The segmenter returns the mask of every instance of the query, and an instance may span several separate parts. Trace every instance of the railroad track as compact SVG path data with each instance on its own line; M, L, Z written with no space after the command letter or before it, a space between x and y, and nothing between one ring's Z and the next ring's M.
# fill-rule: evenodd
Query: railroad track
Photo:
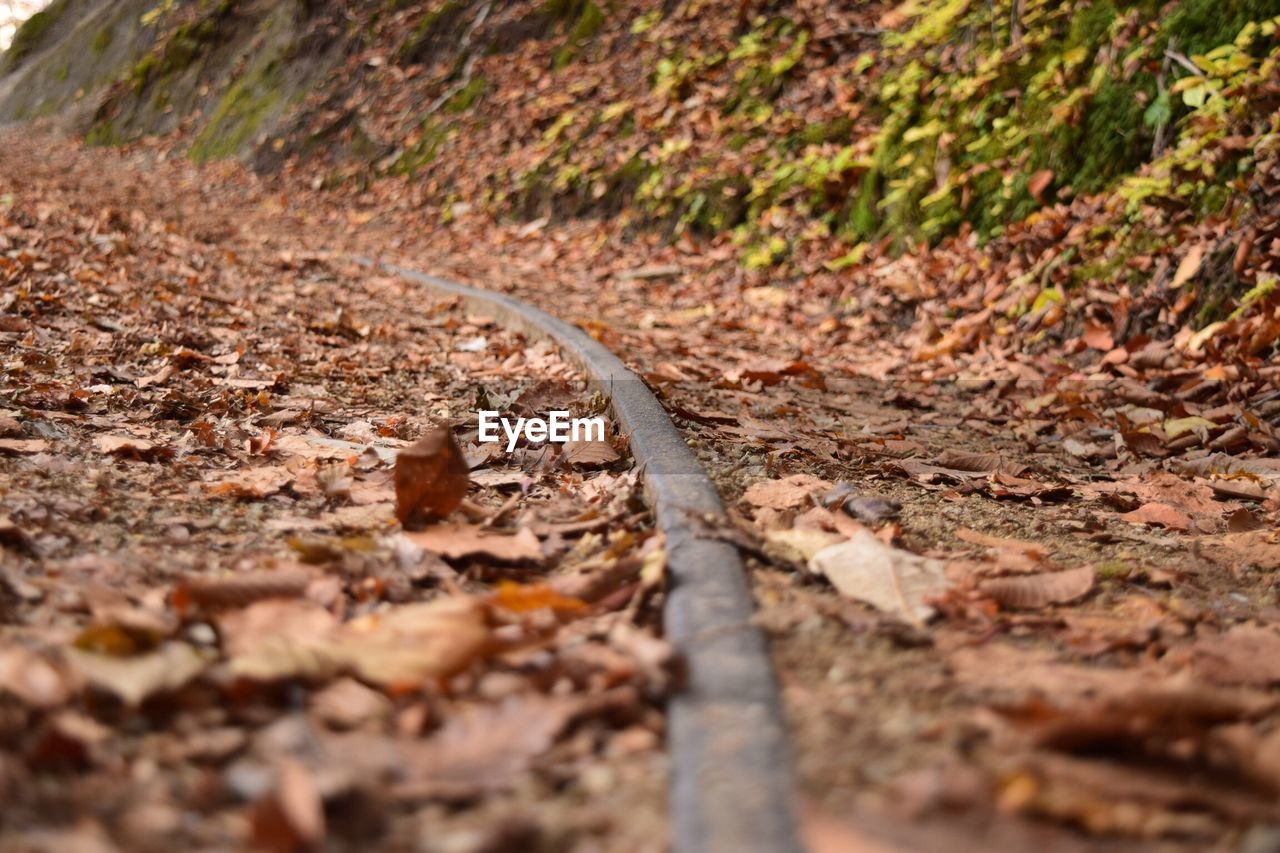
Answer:
M667 734L671 773L668 786L672 849L680 853L786 853L803 850L792 797L790 757L777 686L761 631L751 623L753 608L741 558L735 546L699 534L708 516L719 517L725 512L717 490L654 395L618 357L579 328L511 296L471 287L366 257L356 257L357 264L401 277L436 292L453 296L536 339L551 342L584 372L590 386L608 397L614 419L629 436L631 454L641 469L644 489L666 541L670 587L664 610L665 635L687 664L687 683L668 702Z

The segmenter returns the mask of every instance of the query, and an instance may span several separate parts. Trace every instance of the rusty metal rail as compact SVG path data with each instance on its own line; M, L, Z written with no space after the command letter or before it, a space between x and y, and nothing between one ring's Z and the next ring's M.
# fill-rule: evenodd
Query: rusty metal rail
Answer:
M642 468L644 487L666 541L671 586L664 612L666 636L688 664L687 688L670 699L668 707L669 795L672 849L680 853L791 853L803 850L792 797L790 757L777 687L762 633L750 622L753 608L741 558L735 546L698 535L702 517L723 515L724 509L715 487L655 396L617 356L577 327L511 296L468 286L368 258L354 258L357 263L459 298L534 338L550 341L583 370L590 385L610 398L613 416L630 436L631 455Z

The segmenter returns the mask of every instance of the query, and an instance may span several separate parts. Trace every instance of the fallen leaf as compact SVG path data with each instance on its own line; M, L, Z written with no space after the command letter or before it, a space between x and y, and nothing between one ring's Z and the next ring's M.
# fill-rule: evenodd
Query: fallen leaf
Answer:
M770 556L789 563L807 564L820 552L827 548L845 541L843 536L826 530L815 528L788 528L766 531L764 536L765 542L765 550Z
M563 458L566 463L580 467L590 467L607 465L618 460L620 456L610 443L604 440L581 440L568 442L564 447Z
M284 466L264 467L246 469L232 474L206 486L207 491L216 496L250 499L262 499L274 494L284 488L294 477L293 473Z
M0 647L0 691L6 691L28 705L37 708L52 708L63 704L71 697L72 689L67 674L41 654L22 646Z
M1238 624L1222 634L1198 639L1191 651L1192 666L1198 677L1216 684L1266 686L1280 683L1280 634L1272 628Z
M444 680L463 671L499 647L492 632L490 607L485 601L469 597L450 597L426 603L409 605L359 618L341 627L328 648L334 659L351 667L360 678L391 690L416 689L429 680Z
M1171 505L1160 503L1146 503L1137 509L1117 516L1122 520L1132 524L1160 526L1171 530L1184 532L1190 529L1192 519Z
M811 570L828 578L840 593L868 604L913 623L922 624L934 615L935 609L926 602L928 598L943 591L948 585L942 561L923 557L884 544L869 531L858 532L847 541L827 547L813 556L809 564Z
M50 448L49 442L39 439L22 439L2 438L0 442L0 455L23 455L47 452Z
M830 490L833 486L829 482L808 474L796 474L780 480L769 480L758 482L748 487L744 494L744 499L755 506L780 510L798 507L806 504L810 496L817 492Z
M537 696L514 696L497 705L472 706L450 716L441 730L414 754L414 765L424 776L423 781L406 786L398 792L400 799L465 799L487 792L511 789L533 760L550 748L559 734L574 716L576 703L565 699Z
M1043 193L1049 187L1054 177L1054 171L1047 169L1043 169L1034 173L1028 178L1027 185L1027 192L1037 201L1044 204Z
M1094 571L1091 566L1076 569L1015 577L994 578L982 582L978 588L980 593L991 598L1004 607L1028 609L1037 609L1050 604L1065 603L1081 598L1094 586Z
M135 707L154 694L179 688L200 674L208 662L196 649L184 643L170 642L147 654L128 657L117 657L69 648L64 651L68 660L87 682L117 696L128 706Z
M436 524L422 531L403 533L404 537L424 550L448 558L458 558L474 555L481 555L504 561L540 561L543 557L541 546L536 534L528 527L523 527L514 535L497 533L478 525L458 522Z
M184 579L174 590L171 600L175 609L183 614L195 607L210 608L243 607L260 600L276 598L295 598L303 595L314 577L311 571L298 567L246 572L234 575L207 577L196 576Z
M1109 328L1101 324L1087 321L1080 339L1091 348L1105 352L1112 350L1115 345L1113 336Z
M444 517L457 508L465 496L469 485L469 466L451 431L445 427L435 427L414 444L397 455L395 465L396 515L402 525L414 524L430 518Z
M272 599L256 602L247 607L221 614L217 621L224 652L229 658L228 668L235 675L258 681L267 682L290 678L318 678L330 673L335 668L328 646L339 625L331 613L321 605L307 600Z
M1170 284L1170 289L1178 289L1193 278L1199 272L1206 250L1205 245L1201 243L1193 246L1181 260Z
M285 758L278 763L276 788L255 805L251 818L253 841L262 849L279 853L289 853L312 848L321 842L325 834L325 823L323 802L315 781L306 767L294 759Z
M148 461L164 458L169 458L173 456L173 451L169 448L158 445L150 441L126 435L99 435L94 440L94 447L99 453L118 456L124 458Z
M565 612L578 612L586 609L586 603L579 599L562 595L554 588L546 584L520 584L510 581L501 581L490 600L493 605L514 613L525 613L543 609L548 609Z
M314 695L311 706L317 718L332 728L343 730L356 728L368 721L384 718L391 713L392 705L384 695L350 678L342 678Z

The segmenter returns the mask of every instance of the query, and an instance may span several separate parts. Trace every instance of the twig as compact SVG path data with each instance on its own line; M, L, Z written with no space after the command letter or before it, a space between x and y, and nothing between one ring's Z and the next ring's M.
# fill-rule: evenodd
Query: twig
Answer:
M1207 75L1183 54L1170 47L1165 50L1165 57L1172 60L1196 76L1203 78Z
M473 54L467 52L461 71L462 77L456 84L448 89L430 104L425 112L426 116L432 114L438 110L451 99L469 86L472 80L472 73L477 57ZM486 20L492 8L493 0L489 0L479 11L460 40L459 47L464 51L468 51L474 33Z

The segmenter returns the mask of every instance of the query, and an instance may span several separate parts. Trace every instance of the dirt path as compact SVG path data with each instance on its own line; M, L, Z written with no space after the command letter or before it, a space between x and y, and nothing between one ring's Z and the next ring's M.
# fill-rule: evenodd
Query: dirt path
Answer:
M4 744L5 849L244 849L348 849L661 849L664 845L663 700L673 681L669 651L657 632L663 550L635 496L636 476L609 441L502 453L476 442L476 408L566 409L587 416L596 404L557 354L394 278L356 274L307 256L267 255L248 245L193 236L193 224L167 220L163 176L89 170L53 145L4 160L0 236L5 366L0 419L0 608L0 741ZM472 468L468 511L400 533L399 504L419 486L415 466L432 467L441 452L465 453ZM438 452L438 424L450 424L462 447ZM226 209L194 226L225 229L235 210Z
M841 291L777 289L688 238L671 245L625 237L600 222L494 224L459 211L450 223L424 222L409 196L387 187L363 195L333 196L280 182L267 188L228 166L201 173L161 159L162 147L87 156L54 142L5 164L126 211L136 208L199 239L269 260L290 274L315 262L311 253L334 250L369 254L517 294L585 328L631 361L661 395L735 508L719 531L758 559L752 579L793 722L799 780L817 842L837 845L858 837L913 849L1084 847L1265 843L1280 782L1272 687L1280 641L1271 573L1280 568L1275 463L1224 439L1237 428L1265 443L1273 433L1264 413L1238 405L1220 380L1135 362L1130 380L1091 384L1071 378L951 383L909 381L892 307L854 311Z

